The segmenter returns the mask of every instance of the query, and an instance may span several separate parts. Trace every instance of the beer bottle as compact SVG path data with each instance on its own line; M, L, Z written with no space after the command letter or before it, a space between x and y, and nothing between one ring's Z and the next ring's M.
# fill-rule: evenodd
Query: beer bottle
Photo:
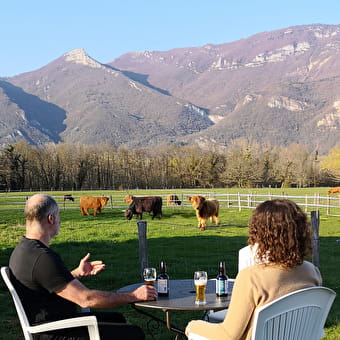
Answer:
M169 294L169 277L166 271L166 263L163 261L161 261L160 264L160 273L157 278L158 283L157 288L157 292L159 296L168 296Z
M220 263L219 261L219 273L217 277L216 278L216 295L219 297L227 296L227 282L228 278L225 273L225 263L221 261Z

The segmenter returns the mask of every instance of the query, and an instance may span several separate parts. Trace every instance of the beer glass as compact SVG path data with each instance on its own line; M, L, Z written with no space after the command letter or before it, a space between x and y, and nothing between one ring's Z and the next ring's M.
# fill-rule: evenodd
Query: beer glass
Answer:
M194 280L196 291L196 296L195 303L199 305L205 304L206 303L205 294L207 283L208 278L207 276L207 272L203 271L196 271L194 274Z
M146 285L150 285L154 286L155 285L156 277L157 277L156 270L155 268L144 268L143 274L144 282Z

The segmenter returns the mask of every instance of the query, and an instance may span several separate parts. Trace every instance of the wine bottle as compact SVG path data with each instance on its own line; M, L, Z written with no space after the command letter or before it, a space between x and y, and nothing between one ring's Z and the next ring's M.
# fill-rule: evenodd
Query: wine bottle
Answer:
M163 261L161 261L160 264L160 272L157 278L157 283L158 281L157 288L157 292L159 296L168 296L169 294L169 276L167 273L166 263Z
M216 278L216 295L219 297L227 296L228 292L227 291L227 282L228 278L226 274L225 273L225 263L221 261L220 263L219 261L219 273L217 277Z

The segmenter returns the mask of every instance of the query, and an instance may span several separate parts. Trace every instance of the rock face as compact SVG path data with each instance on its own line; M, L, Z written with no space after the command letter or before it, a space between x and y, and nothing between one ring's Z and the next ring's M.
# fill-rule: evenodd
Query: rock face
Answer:
M215 124L207 129L183 139L187 142L209 146L213 142L226 147L233 139L241 138L283 145L291 143L300 143L326 150L337 143L340 137L338 118L334 103L339 101L340 85L340 25L308 25L292 27L276 31L260 33L245 39L221 45L206 45L202 47L186 49L179 49L163 52L128 53L109 63L114 67L134 73L147 74L148 80L152 84L208 110L210 118Z
M292 143L301 143L325 152L339 141L340 133L340 25L307 25L260 33L245 39L226 44L158 51L130 52L105 65L91 58L82 48L70 51L41 69L0 81L0 144L26 139L31 143L59 142L64 141L91 144L107 141L116 145L141 146L163 143L195 143L208 148L214 143L223 148L236 139L241 138L262 143L285 145Z

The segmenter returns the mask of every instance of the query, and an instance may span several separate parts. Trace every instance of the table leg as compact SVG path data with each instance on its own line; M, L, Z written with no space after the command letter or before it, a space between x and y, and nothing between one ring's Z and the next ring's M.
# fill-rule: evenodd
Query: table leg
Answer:
M149 317L152 320L165 325L168 329L169 330L176 333L176 338L174 339L178 339L179 336L184 335L185 337L185 332L182 330L176 327L171 325L170 318L170 311L168 310L163 310L163 312L165 312L166 317L166 321L163 320L139 308L138 308L133 304L130 305L138 312ZM154 338L154 337L150 329L149 324L147 326L149 334Z
M138 308L133 304L131 304L132 308L136 310L137 312L149 317L149 319L147 322L147 331L150 336L155 340L156 340L155 336L154 336L152 331L159 328L159 324L161 324L165 325L165 324L164 320L160 319L157 317L148 313L143 310ZM150 324L152 321L156 322L157 327L152 327L152 329L151 328Z
M179 334L184 335L185 335L185 332L178 328L171 325L170 318L170 312L169 310L165 310L166 318L166 325L168 329ZM177 340L177 335L176 338Z

